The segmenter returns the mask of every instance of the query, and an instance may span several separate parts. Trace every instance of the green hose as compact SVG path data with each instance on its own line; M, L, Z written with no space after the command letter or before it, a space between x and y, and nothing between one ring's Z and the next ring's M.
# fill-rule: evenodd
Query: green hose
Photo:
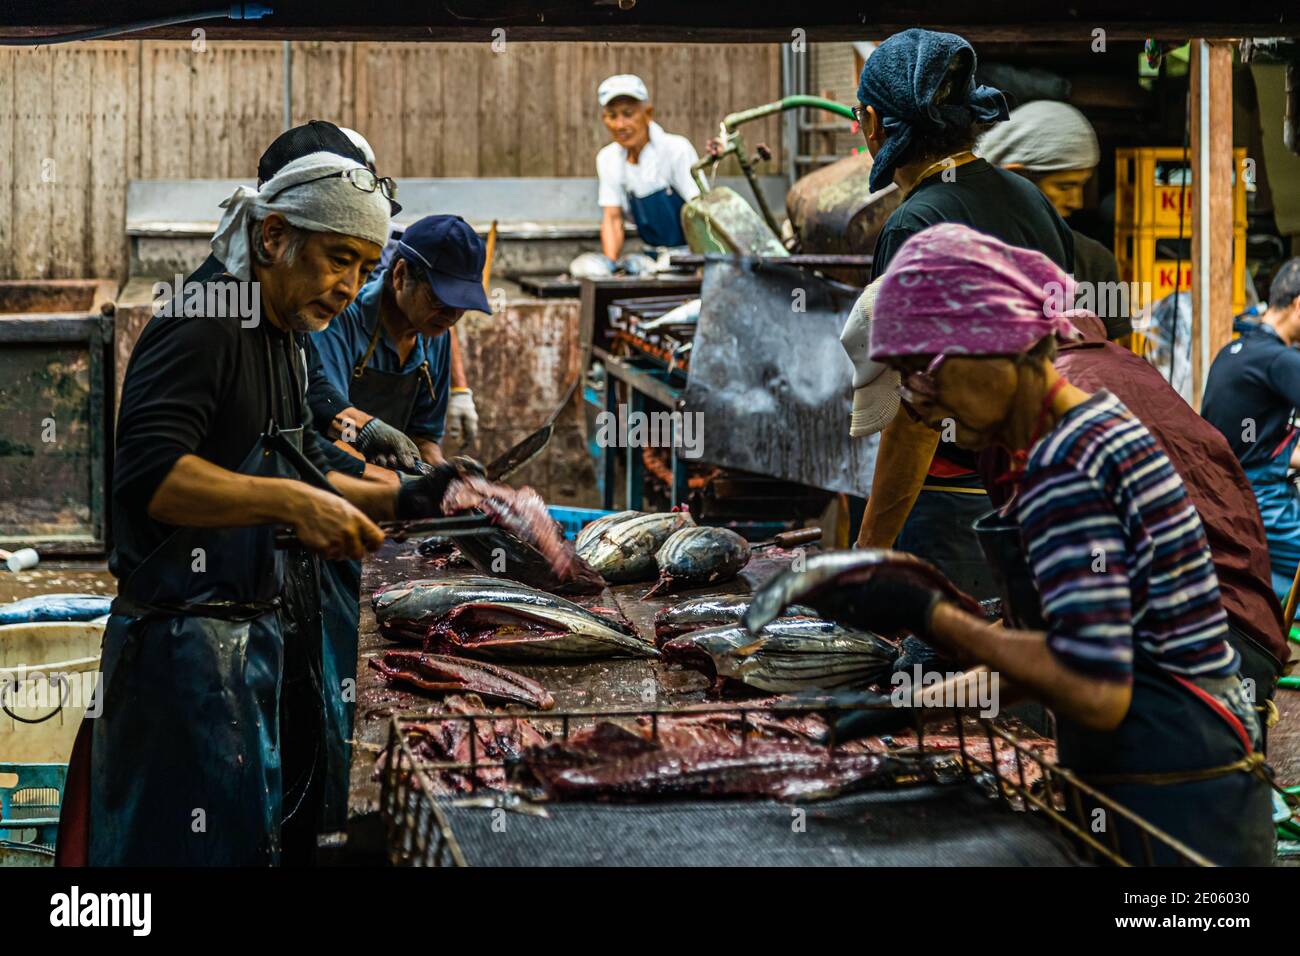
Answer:
M1278 683L1279 687L1289 689L1300 689L1300 677L1294 676L1285 676L1280 678Z

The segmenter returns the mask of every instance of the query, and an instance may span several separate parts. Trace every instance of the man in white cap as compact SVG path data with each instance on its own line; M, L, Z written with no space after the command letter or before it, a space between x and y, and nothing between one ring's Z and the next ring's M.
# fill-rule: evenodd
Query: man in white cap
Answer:
M330 152L314 152L286 164L257 190L241 186L229 200L211 247L224 271L209 278L200 316L178 305L155 316L142 332L126 372L119 415L112 501L115 546L109 566L120 582L103 644L103 712L82 735L73 763L89 758L89 862L93 865L259 865L310 861L323 804L329 745L324 728L326 701L338 691L324 675L319 559L359 558L384 540L375 520L438 516L447 486L466 466L452 462L394 486L364 480L335 471L325 438L308 424L306 333L323 329L350 303L377 262L387 234L392 186L358 162ZM297 541L277 549L275 525L291 527ZM232 303L253 305L253 314L230 314Z
M653 118L654 111L645 83L636 75L622 74L606 78L597 89L604 123L613 140L598 152L596 161L599 184L598 203L602 207L601 250L612 266L622 255L625 237L624 216L630 216L647 248L683 247L686 243L680 220L681 207L700 192L690 173L699 156L687 138L666 132Z

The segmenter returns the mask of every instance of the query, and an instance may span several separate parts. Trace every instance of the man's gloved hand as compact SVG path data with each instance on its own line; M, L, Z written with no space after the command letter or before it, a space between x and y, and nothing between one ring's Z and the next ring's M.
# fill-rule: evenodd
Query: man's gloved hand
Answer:
M432 468L427 474L417 478L403 477L399 486L395 506L395 518L402 521L442 516L442 502L449 485L453 480L473 474L480 476L484 474L483 466L471 458L457 457Z
M474 403L472 390L468 388L453 388L450 394L446 416L446 432L449 437L456 437L461 447L472 446L476 441L478 434L478 414Z
M399 468L406 471L413 471L421 459L418 447L408 436L375 416L359 430L353 444L369 461L390 468Z
M843 692L831 695L831 703L846 710L835 722L833 735L828 734L824 742L834 739L838 743L870 736L877 736L892 733L915 726L916 712L915 708L896 706L890 696L866 691L853 692Z

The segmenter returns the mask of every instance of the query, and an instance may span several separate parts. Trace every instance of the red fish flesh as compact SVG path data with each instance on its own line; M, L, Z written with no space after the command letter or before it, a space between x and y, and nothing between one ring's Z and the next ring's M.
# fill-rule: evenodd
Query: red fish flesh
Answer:
M682 746L663 740L651 740L607 722L582 741L571 740L525 751L518 771L534 779L546 796L555 800L637 800L688 797L741 797L812 801L867 787L892 782L901 764L888 755L868 752L830 751L823 747L798 741L755 739L740 747L733 744L704 743Z
M517 758L528 748L544 746L548 739L526 718L511 716L489 719L476 719L473 723L475 745L471 749L471 722L466 719L431 720L406 725L407 742L417 760L430 763L471 764L471 756L476 761L500 761ZM462 793L475 789L475 775L478 787L505 790L506 771L502 766L478 767L476 774L458 770L442 770L435 775L435 785L442 788L441 793ZM442 714L451 717L485 711L484 701L475 694L445 698Z
M486 534L457 537L457 546L466 559L482 573L510 578L555 593L597 593L605 588L605 581L580 558L556 521L551 517L542 498L531 487L516 489L489 481L479 476L470 475L451 481L443 498L442 508L445 515L479 512L487 515L493 524Z
M385 651L381 658L371 658L368 666L378 671L388 682L403 684L421 691L441 694L472 692L493 700L509 703L518 703L541 710L550 710L554 705L554 699L540 684L507 669L490 663L443 655L403 650Z

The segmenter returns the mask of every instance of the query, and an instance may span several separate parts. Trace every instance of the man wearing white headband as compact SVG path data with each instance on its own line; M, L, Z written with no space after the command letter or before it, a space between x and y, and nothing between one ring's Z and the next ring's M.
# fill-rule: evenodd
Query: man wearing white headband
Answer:
M289 162L257 191L241 186L227 202L212 250L227 272L209 279L201 316L177 306L149 321L132 355L122 390L112 497L115 548L109 563L120 584L103 645L103 712L82 735L90 735L90 863L94 865L168 864L261 865L310 860L323 795L321 758L322 630L318 559L359 558L384 540L375 520L437 516L446 487L465 467L453 462L396 486L357 479L332 470L324 439L308 425L304 334L323 329L350 303L377 262L387 232L392 188L359 162L320 151ZM228 314L230 303L253 304L253 313ZM295 533L277 548L277 524Z

